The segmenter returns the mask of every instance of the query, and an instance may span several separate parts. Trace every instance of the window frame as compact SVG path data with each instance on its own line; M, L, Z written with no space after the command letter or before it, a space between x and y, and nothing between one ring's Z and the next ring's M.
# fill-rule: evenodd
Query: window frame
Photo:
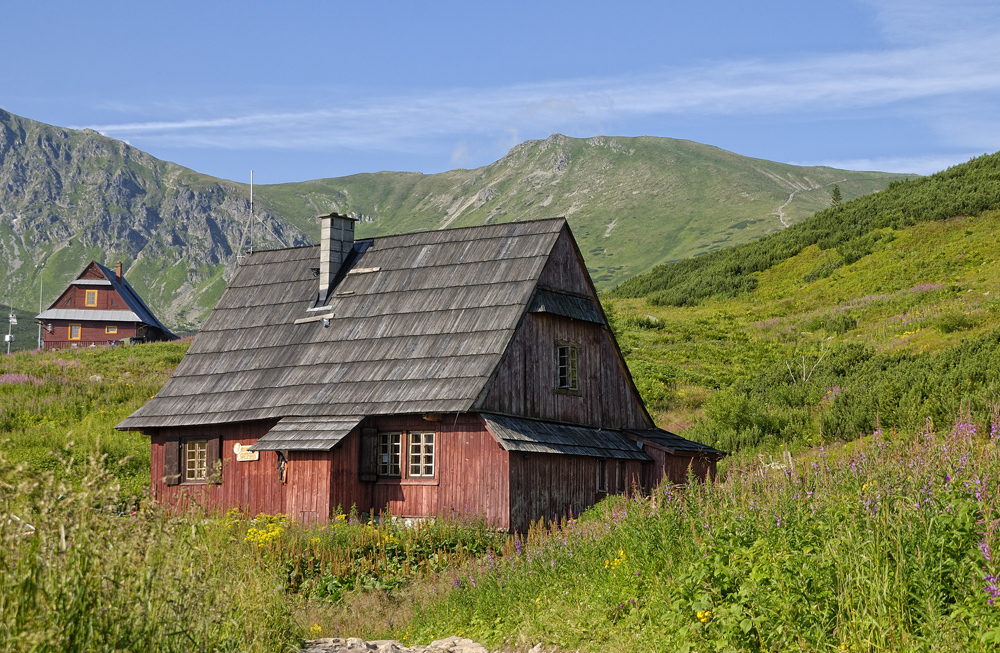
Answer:
M406 478L420 480L436 479L437 465L436 447L437 443L436 431L407 431ZM413 472L415 466L419 470L415 473ZM430 469L429 474L426 468Z
M616 489L616 493L623 494L626 490L627 470L626 465L624 460L618 460L616 467L616 481L615 485Z
M377 473L379 477L402 478L402 452L403 432L399 431L378 432L377 447Z
M209 475L208 464L208 439L192 438L183 441L181 445L182 449L181 468L181 484L207 484ZM191 450L192 444L195 448L194 453L193 477L190 473L192 469L191 463L192 461Z
M85 307L97 307L98 303L98 289L85 289Z
M105 330L105 334L117 335L118 331L118 329L117 325L106 325Z
M597 493L608 493L607 472L607 459L597 459Z
M68 325L68 340L74 341L78 341L82 339L82 324L74 324L72 323ZM74 328L76 329L76 337L73 336Z
M555 375L555 388L557 392L577 395L581 393L579 374L579 347L578 343L562 340L555 340L555 347L554 369Z

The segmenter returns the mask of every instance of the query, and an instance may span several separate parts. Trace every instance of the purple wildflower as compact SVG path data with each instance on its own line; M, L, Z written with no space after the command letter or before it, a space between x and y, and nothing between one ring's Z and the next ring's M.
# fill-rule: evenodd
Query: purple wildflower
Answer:
M988 597L987 601L990 606L995 605L995 600L1000 597L1000 587L998 584L997 578L993 575L986 575L983 580L988 584L985 585L984 590Z

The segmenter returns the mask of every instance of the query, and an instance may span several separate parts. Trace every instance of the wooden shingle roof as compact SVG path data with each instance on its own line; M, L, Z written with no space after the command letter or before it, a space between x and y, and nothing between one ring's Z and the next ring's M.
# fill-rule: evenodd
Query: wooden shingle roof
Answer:
M353 267L334 288L328 306L312 311L319 284L314 270L320 258L317 246L253 253L241 267L169 381L157 395L117 427L123 430L295 417L332 416L348 417L385 414L467 411L473 406L501 359L528 304L550 252L566 224L562 218L383 237L356 243Z

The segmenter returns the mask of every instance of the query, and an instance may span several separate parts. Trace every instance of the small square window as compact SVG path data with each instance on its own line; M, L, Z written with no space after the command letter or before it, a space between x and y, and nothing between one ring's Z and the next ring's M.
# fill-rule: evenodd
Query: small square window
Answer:
M408 477L434 477L435 471L434 456L435 436L433 432L409 433L409 456Z
M68 329L69 333L68 336L69 340L81 340L82 326L79 324L70 324Z
M86 290L86 296L85 305L88 307L97 307L98 290Z
M579 387L578 366L578 349L577 344L557 342L556 351L556 387L563 390L578 391Z
M397 477L401 475L401 433L380 433L378 437L378 474L381 476L395 476Z
M185 482L194 483L207 481L207 442L203 440L198 441L189 441L184 444L184 456L183 460L184 472L183 478Z
M118 328L115 324L115 326L106 326L105 330L106 334L117 334L118 330Z

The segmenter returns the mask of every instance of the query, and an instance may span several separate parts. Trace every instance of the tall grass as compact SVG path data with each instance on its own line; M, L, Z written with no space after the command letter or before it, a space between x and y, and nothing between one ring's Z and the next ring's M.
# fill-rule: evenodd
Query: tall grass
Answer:
M54 452L72 456L80 466L91 457L106 456L111 470L127 495L139 497L149 485L149 437L136 433L115 431L114 426L137 409L160 389L185 353L190 341L155 343L138 346L100 347L79 350L22 352L8 356L0 356L0 441L10 460L34 470L49 470L61 475L62 468Z
M71 456L59 459L63 474L47 471L35 472L22 465L14 465L0 451L0 599L0 651L104 651L131 650L185 651L291 651L302 639L286 600L280 570L268 567L253 547L234 545L236 540L218 521L199 517L169 517L152 508L121 515L119 488L113 476L95 459L78 469Z
M651 496L604 502L575 522L534 529L513 555L501 559L488 556L443 603L425 610L409 628L421 640L457 631L491 645L545 642L567 648L608 651L804 650L967 651L994 648L1000 640L996 552L1000 466L996 434L963 419L942 436L929 427L909 438L880 432L840 451L817 450L813 458L784 471L763 467L755 457L732 461L722 482L661 488Z

